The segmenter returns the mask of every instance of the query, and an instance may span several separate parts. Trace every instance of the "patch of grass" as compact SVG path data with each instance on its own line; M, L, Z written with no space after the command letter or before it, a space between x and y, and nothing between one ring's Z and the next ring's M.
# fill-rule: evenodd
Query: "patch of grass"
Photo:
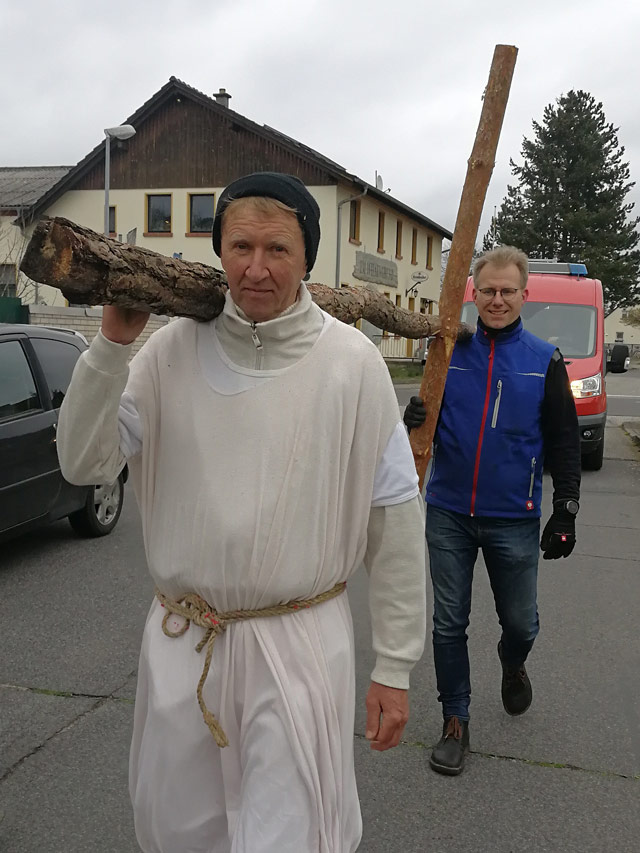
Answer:
M423 366L419 363L400 363L388 362L387 366L393 382L399 384L419 384L423 374Z
M36 694L54 696L64 698L73 698L75 693L64 691L60 691L52 689L38 688L30 688L30 691Z

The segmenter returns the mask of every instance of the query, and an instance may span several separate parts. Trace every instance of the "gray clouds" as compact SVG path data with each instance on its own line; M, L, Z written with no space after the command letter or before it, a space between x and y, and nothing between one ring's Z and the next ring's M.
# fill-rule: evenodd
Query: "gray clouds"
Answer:
M231 108L257 122L268 124L310 146L372 183L376 169L396 196L452 230L494 47L496 43L516 44L519 55L496 162L479 236L485 232L493 207L501 201L510 178L509 157L518 160L523 135L532 136L531 120L540 120L545 106L570 89L584 88L603 104L607 119L617 125L635 181L640 177L640 125L634 92L640 75L640 4L618 0L541 0L537 4L451 0L447 6L421 0L308 0L185 0L179 4L139 4L114 0L110 4L72 0L54 5L34 0L12 5L5 1L3 12L3 73L0 84L4 131L0 136L0 165L74 164L103 139L103 128L122 122L174 75L210 95L222 85L232 94Z

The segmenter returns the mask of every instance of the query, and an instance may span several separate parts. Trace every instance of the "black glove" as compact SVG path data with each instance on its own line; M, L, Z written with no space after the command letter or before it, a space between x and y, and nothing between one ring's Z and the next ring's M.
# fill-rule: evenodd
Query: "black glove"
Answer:
M423 402L419 396L412 396L404 411L403 420L409 432L410 432L412 428L417 428L423 425L427 414Z
M575 516L564 509L555 508L544 529L541 539L540 546L543 552L543 558L546 560L569 556L574 549L576 540L575 533Z

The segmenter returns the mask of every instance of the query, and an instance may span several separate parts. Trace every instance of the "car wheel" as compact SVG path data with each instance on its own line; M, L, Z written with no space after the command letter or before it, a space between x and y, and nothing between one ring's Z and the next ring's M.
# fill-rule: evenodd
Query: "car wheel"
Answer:
M122 473L113 484L96 485L89 493L84 507L68 516L69 521L73 529L82 536L93 537L99 537L109 534L117 523L122 509L124 497L124 483Z
M604 435L598 446L595 450L582 455L582 466L587 470L600 470L603 464L604 444Z

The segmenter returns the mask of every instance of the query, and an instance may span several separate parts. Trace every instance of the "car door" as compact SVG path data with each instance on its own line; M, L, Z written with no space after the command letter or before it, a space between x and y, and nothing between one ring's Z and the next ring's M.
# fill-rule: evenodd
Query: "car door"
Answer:
M56 413L48 407L48 400L44 399L27 356L28 344L26 337L17 335L0 338L0 532L47 515L57 498L61 483L56 448Z
M56 422L59 415L59 410L72 378L73 371L82 351L73 339L65 341L52 337L47 337L40 332L36 335L30 336L30 343L36 355L39 366L48 389L52 405L56 415ZM60 472L60 479L59 514L65 514L79 508L85 502L87 491L86 487L79 487L66 482ZM59 470L59 464L56 460Z

